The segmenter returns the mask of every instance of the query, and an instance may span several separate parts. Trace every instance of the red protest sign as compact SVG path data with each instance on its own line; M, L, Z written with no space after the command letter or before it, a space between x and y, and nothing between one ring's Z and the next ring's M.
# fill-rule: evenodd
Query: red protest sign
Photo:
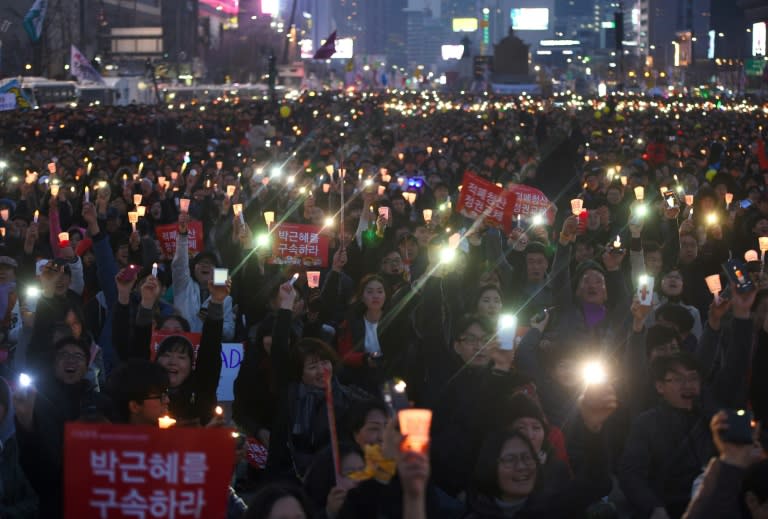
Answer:
M179 336L189 340L193 347L194 353L193 365L195 364L201 340L201 333L187 332L165 332L161 330L154 330L152 334L150 346L150 360L154 362L156 360L157 352L160 343L166 338L174 336Z
M513 208L513 214L518 214L527 217L539 214L546 216L549 225L554 224L555 216L555 211L549 199L539 190L522 184L512 184L509 189L510 192L514 193L515 197Z
M286 265L303 265L307 267L328 267L328 253L329 241L327 236L320 234L320 228L316 226L290 223L281 223L272 231L273 247L273 254L268 263Z
M507 232L511 232L512 216L512 209L514 205L514 193L508 192L491 182L471 173L465 173L462 180L462 188L457 206L457 212L474 219L483 216L488 224L503 228Z
M65 519L117 519L126 518L139 519L162 518L171 519L222 517L226 515L227 494L234 460L234 447L231 430L222 428L179 428L161 429L149 426L73 423L66 423L65 433L64 466Z
M164 225L156 226L155 233L160 245L163 255L168 258L172 258L175 253L176 247L178 224L168 224ZM188 222L188 249L191 256L202 251L204 247L202 222L197 220Z

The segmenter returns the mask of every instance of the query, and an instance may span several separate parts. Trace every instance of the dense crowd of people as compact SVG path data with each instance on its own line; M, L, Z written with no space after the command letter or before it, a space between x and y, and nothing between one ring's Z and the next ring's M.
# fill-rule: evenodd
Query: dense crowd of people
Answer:
M181 427L234 427L240 435L226 518L523 518L594 517L672 518L768 517L768 437L761 426L768 417L768 281L762 256L768 249L768 107L737 101L648 100L618 96L587 101L572 95L546 99L384 92L376 94L310 93L282 102L223 100L204 105L107 107L0 112L0 370L5 380L0 385L0 518L63 518L64 423L87 420L153 426L167 414ZM462 183L468 172L510 191L522 184L541 191L551 202L548 219L528 211L499 226L459 211ZM323 268L275 261L279 227L288 223L314 225L329 244ZM217 401L223 343L244 342L244 352L231 404ZM407 408L431 410L428 445L406 433L397 411ZM156 228L175 224L175 250L171 255ZM213 280L219 268L229 269L227 281ZM199 346L185 332L200 333Z

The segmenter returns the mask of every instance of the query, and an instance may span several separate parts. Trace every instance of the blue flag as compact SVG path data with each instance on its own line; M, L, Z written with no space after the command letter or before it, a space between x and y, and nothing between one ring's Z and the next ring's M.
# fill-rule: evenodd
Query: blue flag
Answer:
M36 0L25 16L23 22L23 26L32 41L35 42L39 41L43 30L43 26L48 4L48 0Z

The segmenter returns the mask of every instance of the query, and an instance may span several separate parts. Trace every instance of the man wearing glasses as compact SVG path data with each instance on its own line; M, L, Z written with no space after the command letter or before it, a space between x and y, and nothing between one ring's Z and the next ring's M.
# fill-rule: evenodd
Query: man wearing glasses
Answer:
M142 359L136 359L127 362L119 367L113 374L110 380L109 391L113 401L114 421L134 425L148 425L157 426L159 418L168 414L168 405L170 400L168 391L169 383L168 375L165 369L158 364Z

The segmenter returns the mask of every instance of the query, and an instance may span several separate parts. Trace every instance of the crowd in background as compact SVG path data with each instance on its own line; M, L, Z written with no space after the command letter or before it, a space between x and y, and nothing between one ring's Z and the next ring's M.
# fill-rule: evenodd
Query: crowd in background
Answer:
M180 427L233 426L240 434L227 518L501 518L614 517L661 518L768 517L768 440L761 427L768 415L768 284L760 238L768 236L768 108L744 102L610 97L606 100L506 98L396 93L376 94L306 93L288 102L223 101L204 105L103 107L0 112L0 365L5 382L0 383L0 517L62 518L64 423L76 420L151 425L169 413ZM520 183L542 191L551 202L550 220L526 213L501 229L457 211L464 174L471 173L509 190ZM331 243L317 288L302 265L275 265L271 243L281 222L314 225ZM244 342L244 355L226 420L215 413L223 342ZM412 449L397 429L397 402L432 411L429 446ZM155 228L177 224L175 253L167 257ZM189 255L190 225L199 222L204 230L199 254ZM517 336L509 346L499 328L508 314L517 317ZM326 393L331 393L336 423L329 427ZM338 475L331 446L332 432L338 430ZM213 284L214 270L227 267L229 280ZM167 334L153 353L151 343L155 330ZM180 332L201 333L199 348ZM711 275L719 275L720 289L713 295ZM262 449L267 459L255 459L247 450ZM584 211L572 210L572 199L581 199ZM32 386L19 387L20 372Z

